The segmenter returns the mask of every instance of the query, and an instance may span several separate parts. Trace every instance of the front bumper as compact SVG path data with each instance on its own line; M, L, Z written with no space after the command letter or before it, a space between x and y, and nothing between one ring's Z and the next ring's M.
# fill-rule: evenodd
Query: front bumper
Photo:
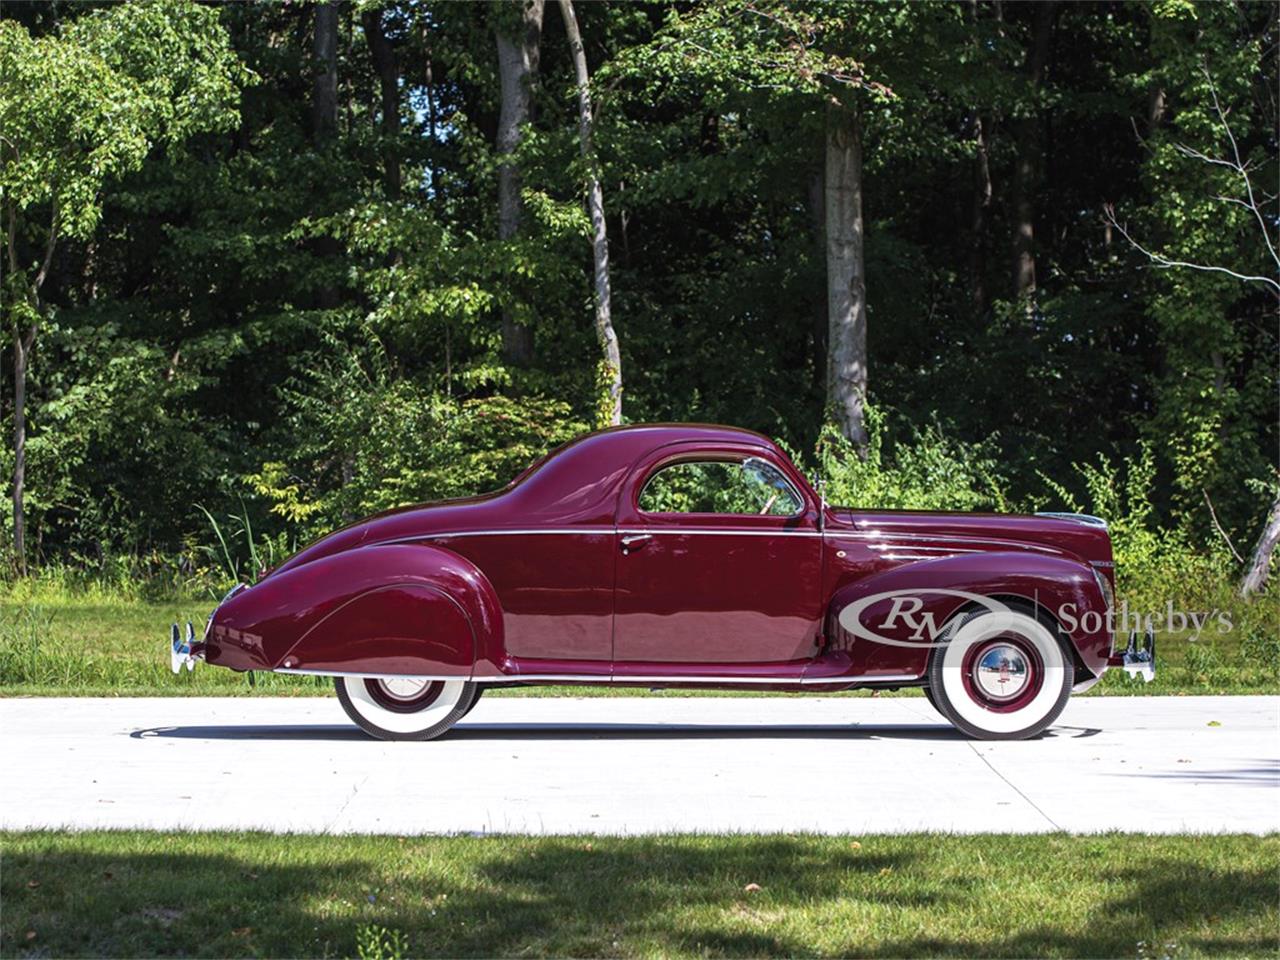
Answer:
M1131 632L1127 648L1121 653L1112 655L1108 660L1108 667L1121 667L1129 677L1139 676L1146 682L1151 682L1155 676L1155 637L1153 628L1147 627L1142 647L1138 646L1137 631Z

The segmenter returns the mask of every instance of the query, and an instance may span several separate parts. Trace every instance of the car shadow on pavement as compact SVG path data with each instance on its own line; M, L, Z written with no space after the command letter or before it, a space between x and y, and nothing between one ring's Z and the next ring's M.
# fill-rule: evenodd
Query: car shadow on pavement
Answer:
M536 723L506 724L491 723L461 724L437 739L442 742L460 740L539 741L761 739L966 741L966 736L949 725L937 723L869 725L733 724ZM312 724L304 725L193 725L154 727L131 731L131 739L169 738L203 740L324 741L355 741L372 739L354 726ZM1098 728L1054 727L1036 739L1089 737L1101 732Z

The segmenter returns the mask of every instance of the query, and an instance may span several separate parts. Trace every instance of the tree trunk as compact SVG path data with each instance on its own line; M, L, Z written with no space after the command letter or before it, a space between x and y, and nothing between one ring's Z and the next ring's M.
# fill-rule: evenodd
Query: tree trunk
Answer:
M20 576L27 576L25 507L24 494L25 489L26 443L26 380L30 351L34 343L36 329L33 325L25 334L14 328L14 396L15 402L14 425L14 446L15 456L12 493L13 511L14 550Z
M981 114L975 112L974 120L975 132L974 187L971 221L970 278L971 300L976 312L980 315L986 311L988 299L985 278L986 267L985 246L986 228L993 195L986 130Z
M510 0L521 4L521 23L515 38L508 37L500 27L496 30L501 101L497 135L498 156L509 156L515 152L522 138L522 127L530 121L532 110L532 86L537 77L541 31L544 11L544 0ZM509 160L500 164L498 172L499 209L498 214L499 239L513 239L520 231L522 207L520 170L514 161ZM506 363L519 366L532 362L534 349L532 331L517 320L514 309L508 305L503 308L502 324L503 358Z
M612 322L607 233L601 179L598 160L594 150L592 133L593 117L590 96L588 67L572 0L559 0L576 75L579 106L580 151L588 171L588 203L593 232L594 293L595 301L595 328L603 355L603 377L608 394L608 403L602 412L609 425L621 424L622 376L619 343Z
M437 130L437 115L435 91L435 72L432 43L429 34L427 20L424 16L420 26L424 65L424 84L428 140L427 168L432 200L437 203L440 199L436 156L438 147Z
M812 371L812 389L817 396L825 390L827 372L828 328L828 311L825 290L815 285L813 300L810 308L812 313L810 340ZM825 171L820 165L811 175L808 190L808 200L814 259L825 271L826 243L825 220Z
M313 143L319 149L324 149L334 140L338 125L338 88L337 49L340 9L342 0L328 0L315 6L312 43L313 68L316 72L312 87L311 118ZM321 266L327 266L339 258L342 248L338 239L331 236L318 236L307 243ZM335 309L342 300L337 283L325 281L316 289L314 305L321 309Z
M825 200L828 319L827 401L840 431L865 458L868 441L864 410L867 388L866 307L862 197L862 161L858 116L851 108L835 103L828 106L826 122Z
M1040 163L1039 108L1030 108L1029 114L1016 120L1013 126L1016 148L1013 189L1014 232L1013 237L1013 298L1025 302L1028 312L1033 311L1037 283L1034 236L1035 205L1034 196ZM1027 80L1032 97L1037 94L1042 84L1049 51L1056 8L1055 0L1044 0L1035 9L1032 42L1027 61Z
M362 24L372 59L380 80L382 145L385 193L389 199L398 199L401 191L401 172L397 144L400 128L399 68L395 51L387 37L383 25L382 11L378 9L369 9L362 14Z
M970 230L970 296L976 315L985 314L988 303L988 293L986 285L986 232L993 195L989 157L988 126L984 121L980 105L974 104L973 120L975 151L973 173L973 189ZM975 62L980 62L984 49L978 29L979 11L978 0L970 0L969 20L973 31L972 42ZM1002 15L997 4L997 16Z
M313 81L312 108L312 131L314 140L318 143L328 140L336 130L338 96L337 83L338 0L330 0L316 6L313 35L313 55L317 72Z
M1242 597L1247 597L1263 589L1269 577L1271 559L1280 541L1280 494L1277 494L1251 557L1248 568L1241 582L1239 592Z
M34 277L27 286L26 294L32 318L24 332L19 316L13 316L14 374L14 449L15 455L12 498L13 505L14 549L19 575L26 577L28 570L26 547L25 487L26 447L26 385L30 361L44 309L40 293L51 266L60 228L60 210L55 200L52 207L48 234L42 258ZM10 276L18 275L19 269L16 248L16 210L10 203L7 207L6 243Z

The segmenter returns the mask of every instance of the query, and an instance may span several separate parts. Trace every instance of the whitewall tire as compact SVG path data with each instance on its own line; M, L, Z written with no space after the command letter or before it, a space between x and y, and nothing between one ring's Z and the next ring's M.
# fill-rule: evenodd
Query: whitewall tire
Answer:
M430 740L446 732L469 711L478 695L477 686L464 680L430 681L409 677L387 678L337 677L335 682L338 698L348 716L363 730L376 738L388 740Z
M946 634L947 642L933 651L928 670L928 685L936 708L962 732L977 739L1006 740L1030 738L1044 731L1058 718L1068 701L1074 681L1074 660L1055 630L1027 612L1012 608L1004 610L979 610L960 618Z

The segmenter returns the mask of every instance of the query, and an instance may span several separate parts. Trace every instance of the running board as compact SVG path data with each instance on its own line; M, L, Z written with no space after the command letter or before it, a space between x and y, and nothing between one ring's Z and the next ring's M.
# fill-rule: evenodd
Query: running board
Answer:
M682 685L787 685L810 686L868 683L902 683L918 681L922 676L913 674L861 676L787 677L664 675L630 675L614 676L599 674L508 674L480 677L453 674L449 675L387 674L295 668L279 668L271 672L293 675L357 677L369 679L414 679L432 681L450 681L465 680L477 683L545 683L568 682L597 684Z

